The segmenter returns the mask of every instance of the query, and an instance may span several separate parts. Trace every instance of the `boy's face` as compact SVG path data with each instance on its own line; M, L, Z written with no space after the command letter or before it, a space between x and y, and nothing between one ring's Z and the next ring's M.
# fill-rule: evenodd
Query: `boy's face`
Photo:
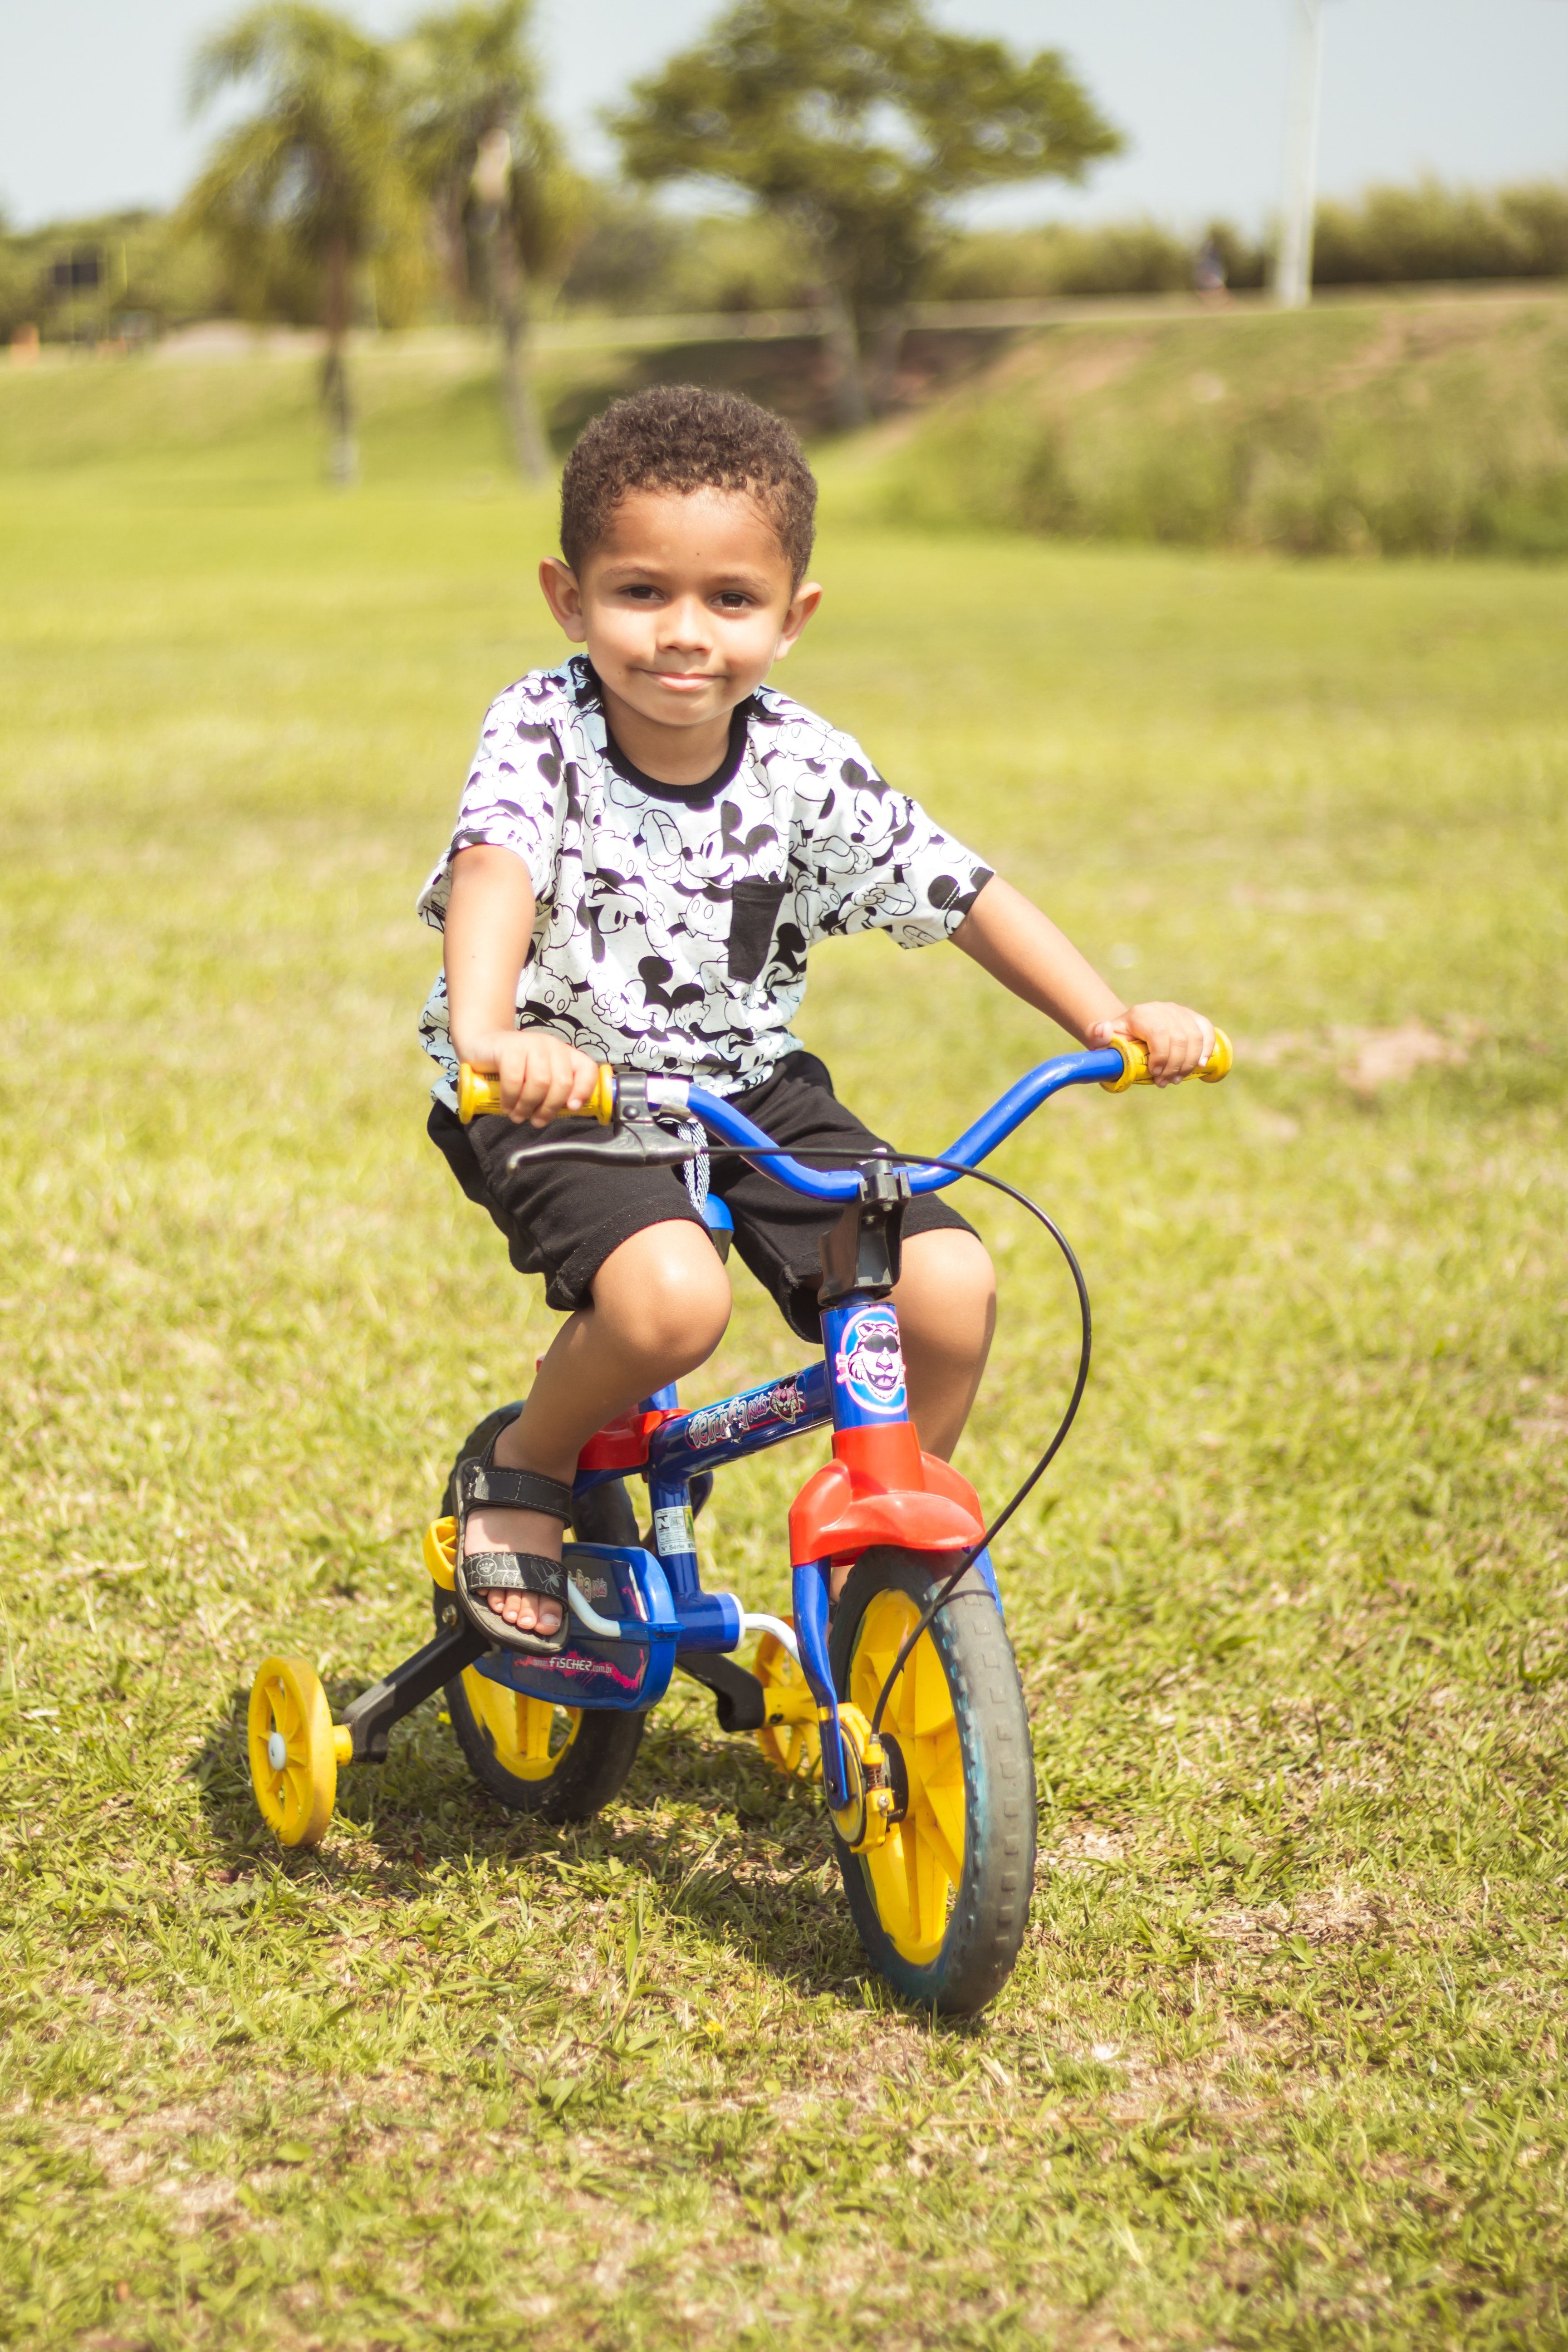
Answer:
M817 585L794 587L788 562L764 509L748 494L704 488L689 493L647 489L631 492L616 506L608 530L575 572L556 558L541 564L541 584L553 613L570 639L584 644L608 694L647 723L682 730L712 729L754 689L798 636L820 598Z

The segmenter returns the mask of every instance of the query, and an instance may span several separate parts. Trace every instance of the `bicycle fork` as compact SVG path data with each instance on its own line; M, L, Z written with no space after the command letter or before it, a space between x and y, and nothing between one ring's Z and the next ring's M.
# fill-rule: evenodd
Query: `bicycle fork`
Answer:
M945 1464L923 1454L908 1412L907 1383L897 1314L891 1297L900 1268L900 1231L910 1184L902 1168L874 1164L862 1171L860 1194L822 1240L823 1286L818 1293L833 1432L833 1459L806 1482L790 1513L793 1600L802 1668L816 1706L826 1799L840 1833L854 1850L879 1840L893 1817L895 1800L885 1753L859 1712L836 1694L827 1648L833 1569L881 1544L952 1558L979 1541L984 1527L973 1489Z

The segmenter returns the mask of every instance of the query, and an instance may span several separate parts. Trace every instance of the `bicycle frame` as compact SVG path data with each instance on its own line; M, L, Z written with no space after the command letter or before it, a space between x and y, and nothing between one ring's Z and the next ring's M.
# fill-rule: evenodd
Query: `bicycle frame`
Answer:
M814 1170L776 1150L769 1138L727 1102L681 1080L647 1080L648 1108L700 1118L709 1132L799 1192L846 1210L837 1285L824 1277L823 1360L704 1406L683 1411L671 1386L596 1434L580 1456L576 1492L637 1472L647 1477L654 1549L572 1543L564 1548L577 1622L567 1648L552 1657L500 1650L476 1659L477 1671L527 1696L575 1707L649 1708L664 1696L678 1660L733 1652L750 1625L778 1623L749 1616L733 1594L702 1589L693 1528L692 1480L788 1439L831 1425L833 1456L803 1486L788 1517L797 1654L820 1728L825 1797L832 1809L847 1802L849 1781L827 1648L830 1577L878 1545L930 1554L941 1569L979 1542L985 1524L974 1489L947 1464L921 1451L910 1414L890 1266L879 1261L874 1232L895 1199L937 1191L958 1180L958 1169L886 1160L873 1181L858 1169ZM1110 1048L1055 1057L1019 1080L943 1157L975 1166L1051 1095L1070 1085L1121 1083L1124 1055ZM1000 1609L1000 1596L987 1554L973 1561ZM624 1613L601 1614L601 1599Z
M821 1235L823 1360L706 1406L683 1411L672 1386L596 1433L578 1459L575 1518L589 1526L591 1490L636 1472L648 1482L654 1514L648 1544L580 1542L564 1548L569 1628L562 1649L541 1653L498 1646L458 1577L458 1519L438 1517L423 1537L437 1630L432 1639L360 1693L336 1723L310 1661L290 1654L264 1660L249 1692L246 1741L258 1807L286 1847L319 1844L331 1820L340 1766L384 1762L391 1727L444 1689L464 1752L479 1782L513 1809L561 1820L587 1818L623 1784L642 1727L588 1722L601 1709L643 1714L663 1697L677 1663L715 1694L721 1730L760 1733L770 1761L797 1771L817 1754L836 1837L847 1858L845 1889L875 1964L910 1996L967 2014L992 1997L1016 1957L1024 1920L1010 1862L984 1916L968 1905L951 1972L931 1977L926 1962L948 1951L943 1888L969 1883L969 1862L934 1815L926 1750L940 1749L938 1775L948 1789L957 1713L929 1741L909 1710L924 1672L895 1692L924 1623L937 1652L962 1642L988 1675L1012 1675L1005 1633L980 1604L935 1628L931 1617L973 1563L1001 1612L979 1504L966 1480L921 1448L910 1417L894 1293L904 1203L971 1171L1041 1102L1068 1085L1099 1084L1116 1093L1151 1077L1144 1046L1123 1036L1104 1051L1058 1056L1027 1074L936 1162L900 1161L880 1146L824 1171L795 1160L731 1105L686 1082L601 1066L591 1097L573 1116L614 1129L600 1144L566 1139L532 1148L566 1160L674 1167L695 1150L658 1125L660 1113L697 1118L718 1141L803 1195L841 1211ZM792 1436L830 1427L831 1458L806 1479L788 1516L795 1627L701 1587L693 1520L715 1470ZM857 1698L838 1704L827 1642L832 1583L877 1547L897 1556L861 1579L846 1605ZM1053 1458L1079 1405L1089 1364L1088 1300L1077 1264L1062 1241L1084 1308L1083 1348L1070 1404L1046 1454L994 1524L1000 1528ZM460 1120L505 1108L499 1079L462 1065L456 1093ZM873 1613L895 1653L874 1700L859 1664L882 1657L856 1644ZM965 1819L988 1848L986 1769L976 1783L963 1761ZM1027 1779L1027 1726L1015 1685L1004 1747ZM1232 1064L1229 1042L1218 1032L1196 1076L1222 1079ZM751 1671L730 1656L750 1629L765 1635ZM509 1707L474 1675L535 1704ZM489 1415L461 1459L505 1418ZM920 1613L922 1573L933 1580L929 1609ZM563 1742L553 1711L574 1717ZM715 1202L710 1225L730 1222Z

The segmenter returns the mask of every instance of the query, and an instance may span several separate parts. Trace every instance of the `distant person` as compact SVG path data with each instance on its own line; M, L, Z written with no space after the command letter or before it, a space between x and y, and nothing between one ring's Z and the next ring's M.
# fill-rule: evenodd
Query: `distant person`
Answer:
M562 1536L581 1449L605 1423L706 1360L724 1332L731 1305L728 1276L692 1196L669 1167L529 1163L517 1131L586 1104L602 1061L702 1083L803 1155L875 1142L790 1029L805 992L806 951L819 939L878 928L907 949L949 939L1016 994L1082 1040L1105 1045L1116 1030L1144 1041L1156 1081L1180 1082L1214 1047L1210 1022L1175 1003L1126 1004L1042 912L877 772L855 741L763 681L801 635L823 594L807 578L817 488L793 433L778 418L740 396L676 385L618 401L584 431L563 472L560 554L540 565L544 599L578 654L509 686L489 707L451 841L421 895L420 912L445 934L444 967L420 1025L439 1070L429 1130L465 1193L495 1220L517 1270L546 1276L546 1304L567 1317L520 1413L459 1475L456 1599L491 1643L548 1654L565 1645ZM979 1236L944 1201L926 1194L907 1207L898 1289L910 1413L930 1453L951 1455L977 1391L992 1333L995 1279ZM819 1240L835 1215L721 1151L709 1180L732 1213L736 1249L801 1337L818 1338ZM458 1122L459 1062L498 1077L504 1112Z
M1205 237L1198 249L1194 267L1194 283L1200 299L1211 306L1224 305L1228 299L1227 270L1225 256L1215 234L1211 231Z

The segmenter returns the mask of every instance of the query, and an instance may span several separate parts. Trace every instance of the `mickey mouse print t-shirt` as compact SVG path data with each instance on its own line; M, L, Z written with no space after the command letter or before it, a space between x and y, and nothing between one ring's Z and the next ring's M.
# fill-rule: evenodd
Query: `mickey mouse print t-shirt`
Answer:
M637 771L609 737L595 671L583 656L510 686L489 709L451 844L422 891L417 910L435 929L443 927L455 854L479 843L510 848L528 866L537 904L532 948L517 989L519 1024L548 1028L595 1059L696 1080L722 1095L763 1081L799 1044L789 1027L805 992L806 950L824 937L878 928L909 949L949 937L961 924L992 870L878 774L853 740L772 688L761 688L733 713L728 755L712 777L694 787L666 786ZM421 1042L442 1068L435 1094L454 1108L457 1076L442 977L421 1015Z

